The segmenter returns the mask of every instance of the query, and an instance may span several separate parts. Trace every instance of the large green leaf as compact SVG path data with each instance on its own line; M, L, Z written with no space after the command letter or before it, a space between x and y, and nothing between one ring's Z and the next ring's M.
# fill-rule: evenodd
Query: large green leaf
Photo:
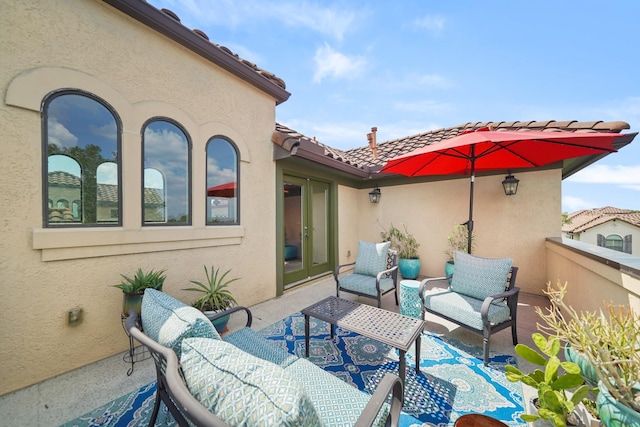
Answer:
M535 350L523 344L517 344L515 348L516 353L531 363L541 366L544 366L546 363L546 359L539 353Z

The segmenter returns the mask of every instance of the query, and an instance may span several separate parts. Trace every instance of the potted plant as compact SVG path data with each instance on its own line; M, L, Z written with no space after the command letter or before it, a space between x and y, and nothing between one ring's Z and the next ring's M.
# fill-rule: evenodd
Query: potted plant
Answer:
M454 270L454 255L456 251L467 253L468 251L469 236L467 226L464 224L455 224L451 233L448 237L448 249L444 251L448 259L445 264L445 274L451 281L450 277ZM471 241L471 247L474 248L475 240L475 236L472 232Z
M420 245L412 234L409 233L405 224L403 224L404 232L391 224L390 228L380 233L381 238L385 241L391 241L391 247L398 251L398 267L403 278L408 279L414 279L418 277L421 263L417 251Z
M237 302L228 288L229 284L240 279L238 278L227 279L227 275L230 273L230 269L221 274L219 269L212 266L209 271L205 265L204 268L207 280L205 283L198 281L189 281L198 286L183 289L183 290L194 291L203 294L191 304L200 310L211 319L215 314L233 307ZM213 321L215 327L218 332L222 332L226 326L230 316L224 316Z
M551 306L545 310L537 308L536 312L540 315L545 324L539 325L540 329L550 331L565 341L575 350L585 357L597 375L599 392L596 401L599 415L604 425L611 427L616 426L640 425L640 315L628 306L617 306L608 303L598 312L578 312L563 301L567 291L567 284L558 283L554 289L549 282L545 293L549 298Z
M121 273L122 281L113 287L121 289L123 293L123 314L126 316L129 312L133 308L140 317L142 300L145 289L150 288L161 291L166 277L165 270L144 272L140 267L132 278Z
M506 378L512 382L520 382L537 389L537 398L533 402L538 414L525 414L520 417L525 421L533 422L539 419L544 419L556 427L564 427L568 425L580 425L580 421L575 414L575 407L587 396L590 391L589 387L585 384L578 365L572 362L561 361L557 356L561 348L561 341L556 337L551 335L548 339L539 333L533 333L532 338L534 343L543 354L523 344L516 345L515 349L516 353L529 362L544 367L544 370L537 369L529 374L524 374L514 365L506 365ZM570 397L567 394L567 390L577 388Z

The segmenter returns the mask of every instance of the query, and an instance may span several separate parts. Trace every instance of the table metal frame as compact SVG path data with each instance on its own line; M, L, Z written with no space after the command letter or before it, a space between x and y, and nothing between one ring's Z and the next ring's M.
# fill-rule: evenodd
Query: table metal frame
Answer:
M399 375L404 385L406 374L406 353L414 342L415 343L416 357L416 373L419 373L421 334L424 328L424 321L386 310L336 297L330 296L300 311L305 317L305 355L309 358L309 337L310 333L309 322L311 316L330 324L331 338L334 338L334 326L340 327L391 346L399 350Z

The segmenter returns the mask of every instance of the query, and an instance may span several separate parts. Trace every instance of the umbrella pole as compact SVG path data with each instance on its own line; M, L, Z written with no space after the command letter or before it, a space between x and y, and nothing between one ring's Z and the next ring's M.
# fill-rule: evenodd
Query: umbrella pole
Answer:
M467 253L471 254L472 250L472 246L473 222L473 207L474 195L475 173L475 146L471 145L471 168L470 191L469 216L467 224L468 234L468 242Z

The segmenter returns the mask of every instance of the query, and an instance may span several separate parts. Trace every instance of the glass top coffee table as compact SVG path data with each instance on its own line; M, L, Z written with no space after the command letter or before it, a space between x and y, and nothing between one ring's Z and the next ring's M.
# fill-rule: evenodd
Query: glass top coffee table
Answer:
M309 358L309 318L313 317L331 324L331 338L334 338L334 326L340 327L399 349L399 375L404 385L406 373L406 353L414 342L415 344L416 358L416 373L419 373L420 347L420 339L424 326L424 321L379 308L331 296L300 311L305 317L305 355Z

